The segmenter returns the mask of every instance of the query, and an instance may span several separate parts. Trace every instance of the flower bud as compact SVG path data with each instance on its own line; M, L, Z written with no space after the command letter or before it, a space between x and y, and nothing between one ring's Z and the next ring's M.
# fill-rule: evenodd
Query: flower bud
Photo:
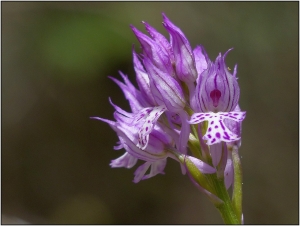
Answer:
M139 41L142 47L144 56L151 60L152 64L153 64L161 70L170 75L174 75L174 71L169 57L167 53L162 47L149 37L138 30L133 26L131 26L132 30Z
M170 34L171 38L171 42L170 40L172 46L175 59L175 63L176 73L178 77L180 80L185 82L186 83L190 83L194 82L197 78L198 74L196 69L194 56L190 45L187 39L181 30L176 26L163 14L163 18L164 20L163 24L166 29Z

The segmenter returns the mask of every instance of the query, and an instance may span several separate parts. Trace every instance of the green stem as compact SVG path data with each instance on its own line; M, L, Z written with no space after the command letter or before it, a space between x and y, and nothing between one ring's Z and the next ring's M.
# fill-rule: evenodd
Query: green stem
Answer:
M232 157L234 169L234 178L233 191L233 195L232 200L233 206L238 217L241 221L242 215L242 173L241 164L239 156L237 147L233 147L232 153Z
M224 202L221 204L217 204L215 205L216 207L219 211L222 217L225 224L242 224L237 216L226 188L224 183L224 179L220 178L219 177L218 179L216 174L212 174L214 175L209 175L209 179L213 186L217 194L216 195Z

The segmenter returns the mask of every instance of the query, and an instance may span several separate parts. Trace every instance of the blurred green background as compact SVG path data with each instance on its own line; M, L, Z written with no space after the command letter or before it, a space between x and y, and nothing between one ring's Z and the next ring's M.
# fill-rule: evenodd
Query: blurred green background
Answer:
M119 88L106 76L110 75L119 78L118 71L124 72L135 82L131 52L133 43L139 53L140 46L129 27L130 23L144 31L141 21L146 21L167 36L161 23L163 11L185 33L193 48L198 44L204 45L211 59L234 46L234 50L227 57L227 65L231 68L238 62L238 74L241 91L240 107L248 113L243 125L243 138L241 150L244 181L243 211L246 224L298 224L299 203L298 150L298 109L299 105L298 42L298 2L136 2L2 2L2 208L3 222L26 222L38 224L218 224L223 222L217 211L204 195L197 190L186 176L181 175L179 164L169 159L165 174L136 184L132 182L134 169L110 169L109 162L121 155L124 151L114 151L113 146L118 139L109 126L98 121L90 120L89 116L99 116L113 120L113 107L109 105L108 97L127 111L129 107Z

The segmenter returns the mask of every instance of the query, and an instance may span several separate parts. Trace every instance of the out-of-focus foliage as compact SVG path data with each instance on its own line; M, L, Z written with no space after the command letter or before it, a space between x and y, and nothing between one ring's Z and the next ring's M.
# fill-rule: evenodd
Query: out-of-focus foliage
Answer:
M125 109L130 109L119 88L107 76L120 77L117 71L122 70L135 83L131 51L134 43L136 52L140 51L139 44L129 28L130 23L145 32L140 21L145 20L164 34L161 13L165 12L172 21L183 30L193 47L202 43L212 60L219 52L223 53L230 48L234 47L226 59L230 69L238 62L238 77L241 90L240 107L248 113L243 125L243 138L241 151L244 183L243 209L246 224L298 224L298 103L298 86L299 82L298 63L298 16L299 2L293 2L6 2L2 2L2 174L2 202L3 222L26 222L40 224L213 224L223 223L218 213L204 195L195 188L186 176L181 175L178 164L169 160L165 174L136 184L132 183L134 170L109 168L109 161L119 156L124 152L112 150L118 137L106 124L88 119L91 115L112 119L113 107L109 105L108 97Z
M84 77L92 74L95 75L98 70L105 67L113 61L119 61L128 56L127 50L130 45L128 34L128 26L123 26L108 19L103 17L99 14L86 12L71 12L64 10L54 11L52 10L41 17L42 21L39 25L39 30L41 37L37 46L43 58L50 68L56 68L63 71L59 76L68 75L72 77L66 79L75 79L79 76L84 79Z

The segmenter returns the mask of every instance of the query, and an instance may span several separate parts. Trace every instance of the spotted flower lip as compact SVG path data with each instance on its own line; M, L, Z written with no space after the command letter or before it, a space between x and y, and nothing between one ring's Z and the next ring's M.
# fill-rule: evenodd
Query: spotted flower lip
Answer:
M203 137L203 139L207 140L207 144L210 145L218 143L222 141L226 142L230 142L235 141L240 139L240 137L229 130L226 126L223 119L227 119L232 120L237 122L241 122L245 117L246 116L246 112L220 112L216 113L212 112L208 112L206 113L196 113L192 115L190 120L189 123L192 124L197 124L204 121L208 121L208 128L206 133Z

